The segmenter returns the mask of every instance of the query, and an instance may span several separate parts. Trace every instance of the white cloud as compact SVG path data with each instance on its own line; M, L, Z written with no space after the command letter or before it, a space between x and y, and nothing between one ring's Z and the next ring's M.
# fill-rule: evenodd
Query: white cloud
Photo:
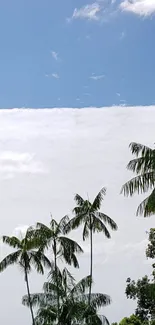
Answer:
M82 19L95 20L99 20L100 17L99 14L101 10L101 7L99 3L95 2L94 3L86 5L80 8L79 9L75 8L72 16L72 19Z
M56 79L59 79L60 78L58 74L56 73L52 73L52 77Z
M51 51L52 56L57 62L58 58L58 53L54 51Z
M155 0L124 0L120 5L121 10L124 11L130 12L141 16L149 16L153 14L155 14Z
M21 240L22 239L25 237L27 230L29 227L28 225L20 225L16 227L13 231L12 235L15 236Z
M34 156L34 155L27 153L22 153L11 151L5 151L0 154L0 174L2 177L3 178L11 178L15 176L15 174L25 173L29 173L34 174L41 173L45 171L41 163L37 161L35 161Z
M96 81L99 80L103 79L105 76L106 75L93 75L89 77L91 78L89 79L92 79Z

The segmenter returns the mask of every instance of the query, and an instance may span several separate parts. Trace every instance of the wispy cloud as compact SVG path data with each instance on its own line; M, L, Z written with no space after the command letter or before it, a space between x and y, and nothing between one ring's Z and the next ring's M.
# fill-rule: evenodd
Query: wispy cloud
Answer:
M124 39L126 35L125 31L122 31L120 35L120 40L123 40Z
M106 76L102 74L103 75L94 75L90 76L90 79L92 79L96 81L97 81L102 79Z
M124 0L120 5L121 10L124 11L130 12L140 16L149 16L153 14L155 14L155 0Z
M82 19L95 20L99 20L100 17L99 16L100 10L101 12L101 7L99 3L95 2L94 3L86 5L80 8L79 9L75 8L73 14L71 18L74 19Z
M58 58L58 53L54 51L51 51L52 56L57 62Z
M59 79L60 78L58 74L56 73L52 73L52 77L56 79Z

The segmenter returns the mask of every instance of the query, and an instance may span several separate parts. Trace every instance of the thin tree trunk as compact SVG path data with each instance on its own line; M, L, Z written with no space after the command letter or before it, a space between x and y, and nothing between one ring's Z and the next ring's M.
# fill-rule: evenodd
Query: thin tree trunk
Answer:
M60 307L59 300L59 287L58 280L57 265L57 258L56 253L57 255L56 248L56 242L54 239L54 257L55 271L56 281L57 295L57 308L58 322L59 325L59 318L60 314L59 311Z
M28 297L30 310L32 319L32 324L35 325L35 322L33 310L31 301L30 292L29 284L27 271L25 268L25 280L27 288Z
M91 302L91 297L92 281L92 275L93 269L92 271L93 263L93 242L92 238L93 240L92 235L93 235L92 232L91 215L90 217L90 274L91 280L89 290L89 307Z

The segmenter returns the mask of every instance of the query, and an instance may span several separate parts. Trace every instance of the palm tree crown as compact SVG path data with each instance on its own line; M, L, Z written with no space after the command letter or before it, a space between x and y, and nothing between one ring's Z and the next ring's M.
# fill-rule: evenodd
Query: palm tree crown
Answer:
M78 227L82 224L84 224L83 231L83 240L84 240L90 236L90 255L91 253L90 262L90 275L92 279L93 251L93 238L92 240L93 233L97 232L101 232L108 238L110 238L110 233L106 225L107 224L113 230L117 230L117 224L107 215L102 212L99 211L104 197L106 194L106 189L102 188L100 192L97 195L92 203L88 200L84 200L80 195L76 194L75 197L76 207L72 210L75 215L68 223L65 228L65 229L67 233L73 229L79 228ZM91 297L91 282L90 284L90 291L89 293Z
M12 248L16 250L15 251L7 255L0 263L0 272L4 271L8 266L16 264L19 265L22 270L23 270L27 287L28 296L33 325L35 324L34 319L34 317L32 307L30 299L30 292L28 279L28 275L32 268L33 267L38 271L36 272L43 274L44 272L44 266L47 267L51 267L51 264L47 257L44 254L38 247L38 243L37 239L33 236L33 232L31 227L27 229L26 234L24 238L20 240L20 239L14 236L8 237L10 236L3 236L2 239L3 243L7 244L8 245Z
M100 318L97 314L98 308L108 305L111 301L110 297L107 295L99 293L95 293L91 295L91 303L89 307L88 302L88 298L89 296L87 292L89 288L91 279L90 276L85 277L77 283L66 268L61 272L59 269L59 284L60 306L60 312L59 323L68 325L81 323L82 324L90 324L90 321L97 325L101 325L102 323ZM31 297L32 305L38 308L36 320L38 325L41 324L48 324L55 323L57 316L56 307L57 309L56 296L57 288L53 276L50 282L45 282L43 289L44 293L32 294ZM24 305L29 306L29 301L27 296L24 296L22 302Z
M82 248L73 240L65 236L65 229L66 225L69 221L69 220L68 216L65 216L58 222L52 218L50 222L50 226L49 227L41 223L37 223L35 232L35 236L38 240L43 250L46 248L52 248L54 258L54 262L50 264L52 264L52 268L51 270L56 281L57 291L57 303L58 321L59 324L59 314L60 304L59 299L60 301L59 292L59 279L58 274L57 259L60 258L64 260L67 264L72 265L75 267L79 267L78 258L77 260L76 253L80 253L83 252Z
M144 145L137 143L132 142L129 146L133 155L135 155L135 159L131 160L127 165L127 169L135 173L136 175L135 177L130 180L122 186L121 193L124 193L125 196L132 196L135 192L140 193L145 193L149 190L151 190L151 194L144 200L141 203L138 207L137 211L137 215L144 215L144 217L150 216L154 214L155 214L155 149L152 149Z

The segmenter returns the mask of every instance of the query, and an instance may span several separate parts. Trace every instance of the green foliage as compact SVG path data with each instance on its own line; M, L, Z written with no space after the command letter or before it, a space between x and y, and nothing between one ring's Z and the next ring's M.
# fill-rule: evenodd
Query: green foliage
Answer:
M3 243L7 244L10 247L14 249L16 248L17 250L10 254L5 257L0 263L0 272L4 271L7 267L14 264L18 264L23 271L29 273L32 269L33 266L37 271L39 273L43 274L44 272L44 266L49 268L51 267L51 263L50 262L44 253L39 249L38 244L38 240L34 237L32 232L32 228L29 228L26 233L26 234L24 238L20 240L16 237L3 236L2 239Z
M61 272L59 269L59 297L60 299L59 324L73 324L77 323L84 324L90 324L93 319L93 324L100 325L102 324L101 320L97 313L98 308L108 305L111 301L110 296L99 293L95 293L91 295L91 303L89 307L88 302L88 291L91 279L90 276L88 276L82 279L77 283L75 283L75 280L67 269L66 269ZM43 324L50 324L57 319L57 285L52 275L49 282L46 282L43 287L43 293L40 293L31 295L31 301L33 306L37 307L37 312L36 321L38 325ZM29 301L28 296L24 296L22 302L25 306L29 306Z
M155 257L155 228L151 228L149 234L149 242L148 246L146 250L146 256L149 258L154 259Z
M137 282L128 278L127 281L126 294L127 298L134 299L138 300L137 301L137 307L135 313L139 316L141 320L148 320L150 315L152 315L152 318L155 313L155 283L152 281L146 276L142 277L144 278L138 280Z
M135 315L131 315L130 317L126 317L121 320L119 324L120 325L142 325L142 323L139 317Z
M141 144L135 143L131 143L129 147L130 147L132 154L134 154L136 158L130 161L127 166L127 169L132 171L137 175L129 181L123 185L121 192L122 193L127 196L132 196L135 192L140 193L145 193L149 190L152 190L151 194L140 204L137 210L137 215L144 215L144 217L147 217L152 215L155 214L155 178L155 150Z
M89 237L91 229L93 233L98 232L103 232L106 237L110 239L110 234L108 228L105 226L107 225L113 230L117 230L117 226L115 222L108 216L105 214L101 212L99 212L100 207L104 197L106 194L106 189L102 188L100 192L97 195L92 203L88 200L84 200L80 195L76 194L75 197L76 207L72 210L75 215L67 224L65 228L67 233L73 229L79 228L78 227L82 224L84 224L83 233L83 240L85 240Z
M42 223L38 222L35 227L29 227L23 240L13 236L3 236L2 241L14 250L12 253L7 255L0 263L0 272L4 271L8 266L16 264L23 270L27 289L27 293L22 300L22 304L30 308L33 325L75 325L79 324L84 325L100 325L104 324L110 325L106 317L98 315L98 309L102 307L110 304L111 300L108 295L100 293L91 293L92 281L92 259L93 255L92 244L92 234L95 232L103 232L107 238L111 238L107 225L113 230L117 230L117 225L110 217L99 211L103 198L106 192L104 187L97 195L92 204L87 200L84 201L78 194L74 197L77 205L74 209L75 216L70 220L68 216L64 217L58 222L52 218L48 227ZM68 232L76 228L84 222L83 235L84 240L90 236L91 240L91 268L90 275L82 279L77 283L72 275L65 266L61 272L58 265L59 260L77 268L79 267L77 254L84 252L79 244L72 239L67 237ZM44 274L44 267L49 268L48 281L44 283L43 292L32 294L30 292L28 275L33 268L39 273ZM52 251L51 262L46 256L44 251ZM36 310L35 317L33 307Z
M64 260L67 264L72 265L75 267L79 267L79 264L76 255L78 253L82 253L83 251L79 244L78 243L71 239L65 236L65 228L69 220L68 216L65 216L58 222L52 218L51 219L49 227L43 224L38 222L36 226L35 233L35 238L40 242L40 246L41 246L43 250L47 248L47 249L52 248L53 254L58 258L64 259Z

